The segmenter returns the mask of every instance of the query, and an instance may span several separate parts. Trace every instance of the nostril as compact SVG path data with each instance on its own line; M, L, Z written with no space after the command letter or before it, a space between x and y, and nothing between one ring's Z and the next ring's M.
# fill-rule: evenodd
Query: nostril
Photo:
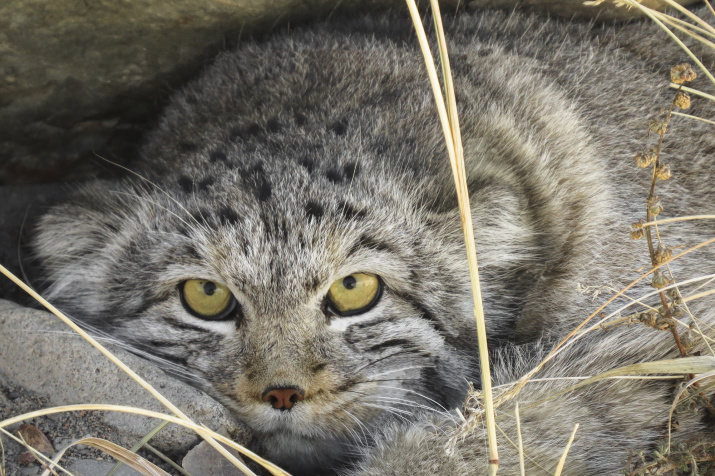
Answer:
M303 390L295 386L288 387L270 387L263 392L262 400L270 403L274 409L285 410L290 410L298 401L303 399Z

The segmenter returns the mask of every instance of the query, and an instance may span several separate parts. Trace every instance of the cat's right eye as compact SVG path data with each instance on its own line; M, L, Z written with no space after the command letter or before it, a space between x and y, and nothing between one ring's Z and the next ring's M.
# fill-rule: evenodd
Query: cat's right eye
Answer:
M340 316L348 316L362 313L367 311L373 307L378 301L380 297L382 289L381 283L379 277L373 274L367 273L355 273L334 281L329 290L327 298L333 311Z
M235 298L229 289L225 285L208 280L198 279L191 279L184 282L179 286L180 290L182 303L188 312L197 317L207 320L222 320L228 318L236 308L237 302Z

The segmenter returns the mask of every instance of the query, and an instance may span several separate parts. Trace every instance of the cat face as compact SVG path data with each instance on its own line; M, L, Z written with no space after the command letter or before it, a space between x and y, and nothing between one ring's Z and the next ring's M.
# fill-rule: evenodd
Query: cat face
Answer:
M423 212L410 199L410 193L394 184L380 188L358 176L340 183L331 182L319 166L310 171L302 164L250 164L210 169L211 185L189 178L190 170L160 178L165 190L137 180L122 185L97 183L71 202L43 217L37 247L53 277L49 297L73 315L107 332L136 349L156 355L223 402L254 431L268 457L279 463L312 465L344 453L354 438L366 438L367 430L390 418L409 418L418 411L440 411L459 402L469 366L467 356L455 350L455 339L473 339L468 325L459 324L470 311L460 297L468 284L453 272L462 253L457 238L453 252L436 242L445 239L439 225L426 225ZM49 229L66 231L51 235Z

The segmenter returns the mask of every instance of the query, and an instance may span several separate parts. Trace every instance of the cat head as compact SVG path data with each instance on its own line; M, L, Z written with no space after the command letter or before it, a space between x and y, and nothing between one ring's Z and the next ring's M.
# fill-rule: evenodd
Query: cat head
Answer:
M170 370L198 383L251 427L267 455L278 463L312 465L345 452L350 441L389 418L407 418L419 410L440 411L461 401L471 359L461 350L475 342L470 317L469 290L456 214L429 214L420 203L424 198L365 163L315 160L310 167L299 161L232 161L230 153L226 161L188 160L183 170L115 183L94 182L68 202L53 209L41 219L34 247L44 266L48 298L72 316L104 331L137 351L152 354ZM336 169L345 178L336 180Z

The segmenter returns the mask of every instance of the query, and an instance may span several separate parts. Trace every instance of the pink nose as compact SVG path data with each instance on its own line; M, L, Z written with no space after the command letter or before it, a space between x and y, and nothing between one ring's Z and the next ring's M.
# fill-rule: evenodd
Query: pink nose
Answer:
M303 400L303 391L297 387L291 386L293 387L275 388L270 388L265 391L262 396L262 400L271 403L274 409L285 410L290 410L298 400Z

